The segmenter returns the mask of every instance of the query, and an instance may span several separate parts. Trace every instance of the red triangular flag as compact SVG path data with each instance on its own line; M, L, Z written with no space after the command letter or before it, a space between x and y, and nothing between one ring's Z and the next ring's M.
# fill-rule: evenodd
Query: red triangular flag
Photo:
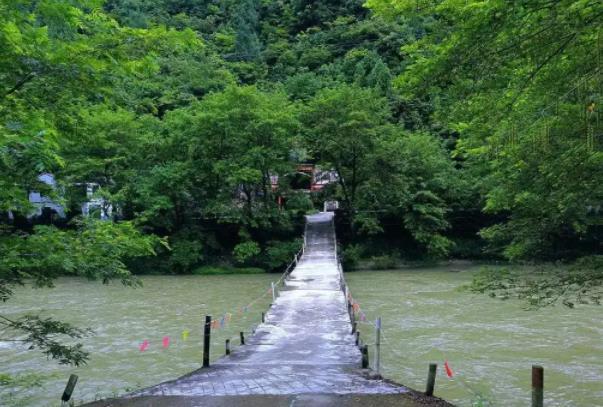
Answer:
M447 378L452 378L454 374L453 370L451 369L447 360L446 360L444 365L446 374L449 377Z

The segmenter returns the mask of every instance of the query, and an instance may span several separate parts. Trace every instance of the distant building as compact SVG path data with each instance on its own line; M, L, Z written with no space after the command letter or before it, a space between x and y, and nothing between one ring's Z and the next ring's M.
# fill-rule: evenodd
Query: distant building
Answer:
M34 208L34 212L29 213L27 216L29 219L42 216L44 209L47 208L55 212L61 218L65 218L66 216L63 206L55 202L50 198L43 195L39 192L35 191L30 191L28 197L28 199ZM55 179L53 175L48 173L46 173L39 176L38 180L52 187L53 189L57 188Z
M100 185L96 183L86 183L82 185L86 187L86 196L87 200L81 206L82 215L87 217L94 213L98 213L100 220L107 220L111 219L113 212L113 206L109 203L102 197L93 197L100 187Z
M97 183L82 183L80 184L75 184L75 187L81 187L85 188L85 200L81 205L81 214L86 217L96 213L101 220L110 220L113 214L113 206L103 198L93 197L100 187ZM26 215L26 219L40 218L45 212L49 211L62 219L66 218L66 212L63 206L37 191L30 191L27 198L34 208L34 210ZM58 191L58 187L54 175L49 173L43 173L38 178L39 181L48 185ZM9 211L8 216L10 220L14 219L13 213ZM64 191L59 191L59 194L63 195Z
M313 164L298 164L295 173L287 174L292 188L298 190L306 190L312 192L320 191L327 185L338 181L338 175L336 171L330 170L323 170ZM279 175L271 175L271 182L272 190L275 191L278 189L279 179Z

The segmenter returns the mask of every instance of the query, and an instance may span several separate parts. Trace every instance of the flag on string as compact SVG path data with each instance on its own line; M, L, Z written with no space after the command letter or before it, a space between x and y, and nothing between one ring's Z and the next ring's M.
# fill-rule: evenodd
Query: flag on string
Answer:
M449 377L447 378L452 378L454 374L454 373L450 366L449 365L448 361L446 360L444 365L446 374Z
M226 322L229 323L231 319L232 315L231 313L226 313Z
M225 321L225 317L223 315L220 319L220 320L219 324L222 329L224 326Z
M169 336L164 336L162 340L162 345L164 349L169 347L170 343L170 339Z
M144 352L149 346L149 342L148 340L144 340L140 346L139 348L140 352Z
M188 331L190 330L184 330L182 333L182 340L185 341L187 340L190 332Z

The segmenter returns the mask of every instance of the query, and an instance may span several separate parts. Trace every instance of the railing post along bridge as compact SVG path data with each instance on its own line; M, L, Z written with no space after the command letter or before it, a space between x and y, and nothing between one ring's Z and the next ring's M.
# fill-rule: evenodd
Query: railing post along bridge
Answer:
M369 322L346 283L338 254L333 212L321 212L308 216L302 246L278 280L272 283L268 294L272 296L272 302L267 311L261 313L260 323L249 332L239 332L238 338L225 339L225 354L210 364L210 347L212 327L218 322L207 315L203 327L204 336L202 368L175 380L164 382L126 395L120 398L92 403L93 406L149 405L151 399L167 396L199 399L229 396L246 397L277 396L293 402L291 398L301 395L318 395L339 397L324 405L361 404L352 404L363 398L386 397L390 399L366 400L371 405L396 402L397 398L404 399L404 406L451 406L446 401L433 397L437 365L429 364L426 392L421 393L381 377L381 348L383 336L381 318ZM542 368L534 366L532 406L542 407ZM375 335L366 341L360 335L359 325L374 329ZM372 369L369 363L369 344L374 352ZM190 405L183 402L170 401L171 405ZM264 400L261 405L277 405ZM345 401L346 394L355 398ZM214 405L245 405L228 403ZM445 365L447 375L450 368Z

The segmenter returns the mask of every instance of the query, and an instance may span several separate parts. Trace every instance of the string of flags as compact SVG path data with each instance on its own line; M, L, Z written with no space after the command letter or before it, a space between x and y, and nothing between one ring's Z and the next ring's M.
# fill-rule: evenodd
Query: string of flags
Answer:
M367 318L365 313L362 310L359 303L353 298L350 291L348 291L348 301L351 303L353 312L355 316L357 316L359 321L363 322L367 322Z
M290 264L276 282L259 296L245 306L240 307L237 311L239 315L241 315L248 312L253 305L267 295L272 293L273 287L279 286L279 285L286 277ZM216 319L211 319L210 328L214 330L225 328L226 325L230 323L233 316L233 312L226 312ZM171 341L169 336L164 336L162 339L162 348L166 349L170 347ZM150 346L149 340L144 340L139 346L139 351L142 352L146 351ZM182 331L181 337L183 342L186 342L190 334L190 330L186 329Z
M358 320L362 322L366 322L372 325L378 324L378 320L374 321L368 321L366 315L362 310L359 303L354 299L350 291L348 291L347 298L351 304L354 315L358 317ZM446 375L450 380L455 376L455 372L453 370L450 366L448 360L445 360L444 367ZM383 334L383 339L386 340L385 336Z
M231 321L233 317L233 312L227 312L212 320L209 327L213 330L224 329ZM259 296L246 305L239 307L236 312L240 315L247 313L253 305L264 297L272 292L272 287L270 287ZM172 343L170 336L163 336L161 343L161 347L164 349L168 349ZM139 346L139 351L144 352L149 349L151 345L149 340L145 339ZM190 335L190 330L186 329L182 331L181 336L182 342L186 342ZM279 284L283 277L281 277L276 284Z

